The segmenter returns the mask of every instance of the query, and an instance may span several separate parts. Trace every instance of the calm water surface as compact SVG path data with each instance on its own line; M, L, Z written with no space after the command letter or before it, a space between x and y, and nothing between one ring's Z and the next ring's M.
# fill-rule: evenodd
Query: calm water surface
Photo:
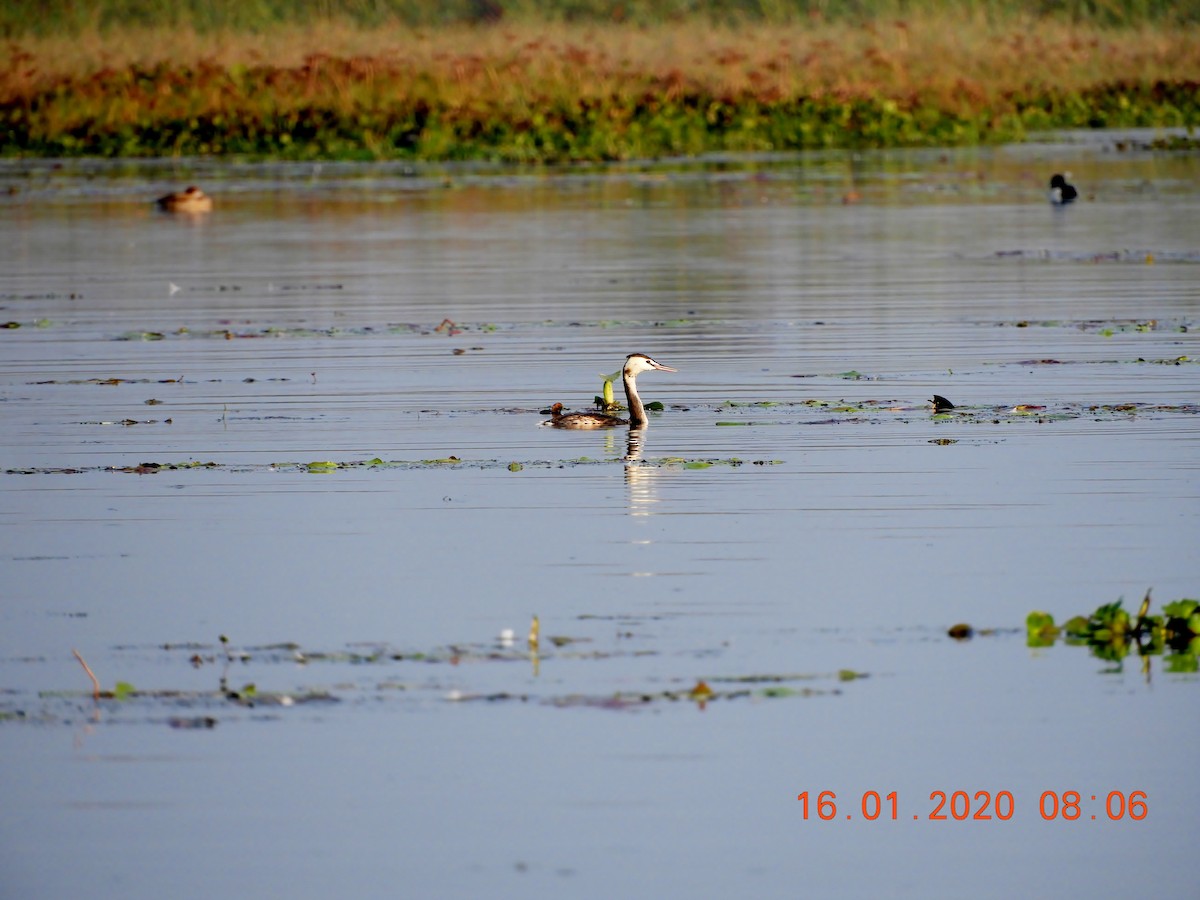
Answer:
M968 151L815 156L522 173L369 166L0 163L0 320L21 326L0 331L0 785L0 896L405 895L725 896L748 889L765 896L1107 896L1152 886L1185 894L1200 798L1194 770L1197 675L1167 672L1161 657L1107 665L1080 647L1026 648L1022 622L1036 608L1065 619L1121 597L1134 609L1148 587L1158 604L1200 593L1199 157L1116 151L1108 140ZM646 352L680 371L642 376L642 394L666 405L635 447L625 431L573 432L537 427L552 401L583 409L630 351ZM1012 793L1010 821L929 821L933 791ZM195 180L218 198L207 217L160 216L147 199ZM1079 820L1043 821L1039 797L1075 789L1083 795ZM1141 790L1150 798L1146 819L1109 821L1104 798ZM1073 208L1050 208L1043 184L1066 169L1084 196ZM125 681L135 694L93 704L77 648L108 691ZM860 798L897 792L898 818L863 819ZM957 644L944 633L956 621L997 632ZM816 818L818 792L838 792L836 819ZM934 392L960 405L953 415L933 416ZM524 639L535 613L543 636L534 655ZM717 695L707 703L690 694L702 679Z

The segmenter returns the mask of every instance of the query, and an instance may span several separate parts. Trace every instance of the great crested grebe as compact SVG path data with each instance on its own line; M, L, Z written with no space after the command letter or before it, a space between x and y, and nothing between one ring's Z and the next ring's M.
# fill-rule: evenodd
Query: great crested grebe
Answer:
M676 372L676 369L660 364L647 355L638 353L628 355L622 371L622 376L629 412L629 420L597 412L561 413L561 404L557 404L558 409L552 413L552 418L545 423L553 427L573 429L592 429L628 425L634 429L644 428L648 423L643 403L638 394L635 381L637 375L652 370Z
M160 209L170 212L207 212L212 210L214 201L199 188L194 186L189 186L186 190L169 194L159 198L155 201Z
M1068 184L1062 174L1054 174L1050 181L1050 199L1053 204L1059 205L1072 202L1077 198L1078 194L1076 188L1072 185Z

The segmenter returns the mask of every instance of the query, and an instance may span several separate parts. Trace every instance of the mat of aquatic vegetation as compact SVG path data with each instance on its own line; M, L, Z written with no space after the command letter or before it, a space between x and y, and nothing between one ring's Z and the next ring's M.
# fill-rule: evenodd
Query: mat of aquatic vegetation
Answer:
M841 696L872 673L847 668L824 672L738 672L721 670L719 646L662 650L640 639L644 617L581 615L569 635L542 632L536 616L527 637L507 628L491 640L458 642L430 648L403 648L381 641L321 650L286 641L238 647L222 634L218 641L111 647L103 662L127 670L132 662L153 663L156 677L188 687L138 686L124 680L109 684L80 655L10 659L9 663L51 665L79 673L79 689L0 690L0 723L51 726L149 724L181 729L212 729L222 722L271 721L337 706L390 703L417 710L441 704L519 704L625 712L700 709L714 703L776 701ZM1136 653L1146 678L1151 676L1151 657L1161 657L1164 674L1191 676L1198 670L1200 615L1195 599L1166 603L1161 614L1147 615L1148 601L1135 617L1123 611L1120 600L1058 627L1047 613L1031 613L1027 621L1027 646L1050 647L1062 635L1067 643L1089 646L1094 655L1115 665L1101 673L1120 672L1123 658ZM960 623L946 629L915 627L888 629L888 642L907 639L926 647L986 639L1009 641L1019 638L1020 628L976 628ZM655 659L666 673L621 678L622 688L610 689L602 682L586 691L566 686L577 677L588 677L589 666ZM289 687L266 689L253 679L292 682ZM589 626L604 625L602 635ZM519 670L514 688L513 666Z
M648 158L720 151L776 151L829 147L941 146L1019 140L1030 130L1090 127L1193 126L1200 123L1200 27L1192 23L1117 29L1019 17L993 25L986 18L943 11L939 15L858 23L746 24L732 28L696 21L642 27L521 23L429 29L322 27L251 35L200 35L185 26L64 36L23 36L0 51L0 152L11 155L80 156L240 155L294 159L481 159L522 162Z
M1006 426L1047 426L1076 421L1094 422L1144 420L1200 415L1200 404L1168 404L1137 402L1098 403L1061 401L943 407L946 397L929 402L878 400L727 401L719 404L666 405L662 414L710 417L713 427L818 426L933 423L937 425ZM695 470L786 465L781 459L726 457L591 457L516 459L464 457L451 453L441 457L421 459L353 459L279 460L268 463L182 459L153 460L117 465L77 466L26 466L11 463L2 470L6 476L77 475L102 472L143 475L192 471L337 473L344 470L505 469L516 474L528 469L621 465L626 467ZM93 420L79 424L103 427L171 426L172 418ZM956 429L954 437L920 438L933 445L988 442L997 439L987 431L976 435ZM529 408L461 410L461 414L497 414L535 417L547 412ZM119 383L119 379L109 379L99 383Z
M161 723L176 728L213 728L219 721L280 718L287 710L343 704L391 702L417 707L443 703L521 703L555 707L632 711L678 705L700 707L719 702L778 700L840 695L847 684L869 676L847 668L833 672L723 673L709 661L718 651L707 648L670 654L688 661L670 668L696 670L694 675L645 676L641 688L582 691L563 688L564 669L583 665L669 655L638 640L639 619L622 619L620 638L598 638L589 634L539 636L536 621L528 636L517 640L509 628L489 642L464 642L428 649L401 649L382 642L330 650L305 648L290 642L235 648L224 635L216 642L113 647L111 660L152 659L158 668L192 669L211 674L206 688L149 688L118 680L110 689L82 656L64 653L61 663L75 668L83 685L93 678L90 690L0 691L0 723L32 723L46 725ZM265 690L247 678L279 679L279 669L304 672L302 682L283 690ZM519 691L495 686L511 681L499 671L517 665L527 674ZM539 681L542 670L556 677ZM177 673L179 681L195 681Z
M1132 615L1123 608L1123 599L1102 605L1090 614L1073 616L1060 626L1048 612L1032 611L1026 621L1028 647L1051 647L1060 639L1068 645L1087 646L1092 655L1113 664L1118 672L1126 658L1134 655L1142 660L1144 670L1148 670L1149 657L1163 656L1165 671L1173 673L1197 673L1200 666L1200 600L1185 598L1164 604L1160 613L1151 613L1151 594L1147 592L1138 612Z

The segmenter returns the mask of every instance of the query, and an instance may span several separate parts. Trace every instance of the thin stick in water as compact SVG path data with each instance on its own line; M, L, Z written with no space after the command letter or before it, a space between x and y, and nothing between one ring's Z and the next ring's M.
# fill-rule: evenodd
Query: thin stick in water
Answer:
M91 669L81 655L78 650L73 649L73 654L82 666L85 671L92 682L93 686L93 698L98 701L100 694L100 683Z

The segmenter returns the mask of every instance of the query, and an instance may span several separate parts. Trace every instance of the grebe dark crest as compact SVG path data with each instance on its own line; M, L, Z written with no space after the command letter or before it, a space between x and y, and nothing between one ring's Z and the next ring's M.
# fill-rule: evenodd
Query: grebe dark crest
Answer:
M1053 204L1059 205L1072 202L1077 198L1078 194L1076 188L1072 185L1068 184L1062 174L1054 174L1050 181L1050 199Z
M622 370L622 376L629 412L629 420L597 412L581 412L562 414L560 404L556 404L557 408L552 411L552 418L545 423L553 427L575 429L593 429L628 425L634 429L644 428L648 423L645 409L636 387L636 376L642 373L653 370L676 372L677 370L659 363L645 354L635 353L628 356Z

